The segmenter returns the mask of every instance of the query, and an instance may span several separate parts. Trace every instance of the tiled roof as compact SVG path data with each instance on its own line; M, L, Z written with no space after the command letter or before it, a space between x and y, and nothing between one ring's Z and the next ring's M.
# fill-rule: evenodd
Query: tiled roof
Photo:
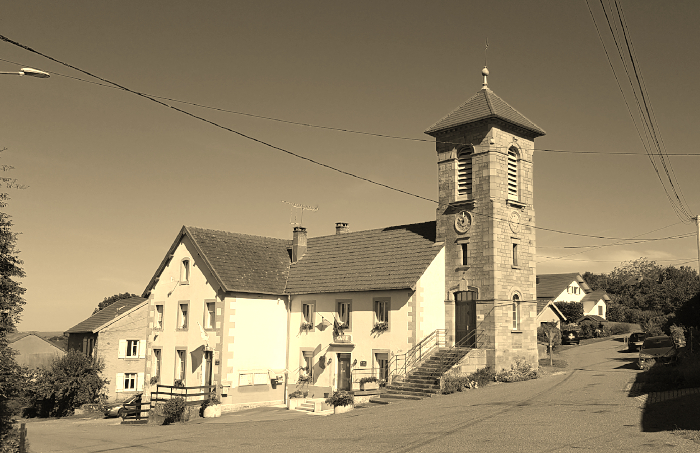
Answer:
M192 227L183 227L189 236L200 250L226 291L237 291L268 294L283 294L289 270L290 260L288 248L292 243L288 240L280 239Z
M538 299L537 302L537 314L540 314L548 304L551 301L548 299Z
M538 282L536 286L537 299L554 299L567 289L570 284L575 281L580 274L578 273L566 273L564 274L538 274L536 277Z
M66 351L62 347L37 334L33 332L16 332L7 334L7 338L8 344L11 344L26 337L33 335L54 347L62 351Z
M94 332L102 326L107 323L122 315L128 311L143 303L147 299L140 297L133 297L125 299L121 299L104 308L78 324L67 330L66 333Z
M545 135L546 132L512 107L489 89L487 88L479 91L463 104L446 116L427 129L425 133L432 135L441 130L488 118L499 118L529 130L540 136Z
M597 302L602 299L605 300L609 300L609 297L607 297L607 293L606 291L601 289L602 290L597 290L593 291L590 293L585 295L581 301L582 303L585 302Z
M424 272L443 246L435 243L436 222L423 223L399 226L308 239L307 251L303 258L291 267L287 288L288 294L305 294L331 292L400 289L412 287Z
M586 315L576 320L576 324L586 320L593 321L601 322L605 322L608 321L604 318L600 316L596 315Z

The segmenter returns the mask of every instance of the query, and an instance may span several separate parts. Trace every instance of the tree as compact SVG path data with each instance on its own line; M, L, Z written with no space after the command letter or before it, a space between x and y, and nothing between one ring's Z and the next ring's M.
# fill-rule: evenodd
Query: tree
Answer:
M122 299L127 299L133 297L139 297L135 294L126 292L124 293L117 294L110 297L105 297L103 301L99 303L97 308L93 311L93 315L99 311L116 302Z
M7 340L7 333L16 330L16 325L19 323L25 302L23 296L26 290L15 279L24 277L25 275L16 245L17 233L12 232L12 223L8 214L0 211L0 446L5 444L12 427L12 415L8 402L17 395L23 383L20 377L20 369L14 358L15 353L9 346ZM5 177L0 177L0 184L4 183L6 188L10 189L14 188L21 189L26 187L18 185L16 179ZM0 208L4 208L9 200L8 194L3 192L0 196ZM0 170L5 171L13 170L12 166L0 165Z
M69 351L66 355L55 359L49 368L38 370L36 375L29 385L28 391L30 403L36 415L44 417L49 416L61 417L71 414L74 409L84 404L97 403L101 398L106 397L105 388L108 382L99 375L104 370L104 364L99 360L94 360L78 351Z
M568 323L573 323L583 316L583 304L579 302L555 302L554 304L562 313L566 318Z

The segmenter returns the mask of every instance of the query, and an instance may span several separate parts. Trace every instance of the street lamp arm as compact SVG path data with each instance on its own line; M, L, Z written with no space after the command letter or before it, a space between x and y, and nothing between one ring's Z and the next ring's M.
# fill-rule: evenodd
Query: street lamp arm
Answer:
M50 77L50 74L46 72L31 68L22 68L21 71L14 72L0 71L0 75L17 75L21 76L25 75L33 77L42 78L46 78Z

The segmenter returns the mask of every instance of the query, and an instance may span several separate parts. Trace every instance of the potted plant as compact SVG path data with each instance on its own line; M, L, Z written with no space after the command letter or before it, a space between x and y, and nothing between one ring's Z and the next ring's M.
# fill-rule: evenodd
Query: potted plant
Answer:
M309 371L308 367L301 367L299 371L298 383L308 383L312 382L312 377L310 372Z
M314 326L313 323L309 322L302 322L300 328L301 331L306 331L313 330Z
M300 389L288 394L287 403L287 408L291 410L296 409L299 405L304 403L308 395L308 391L302 392Z
M377 377L373 376L367 376L362 378L361 378L359 382L361 391L377 389L379 384L379 381Z
M377 334L387 331L389 328L388 322L376 322L374 326L371 331L372 334L376 333Z
M220 401L215 394L211 394L206 400L204 400L201 407L202 415L205 418L215 418L221 416L221 406Z
M328 397L325 401L329 405L333 406L334 410L334 414L338 414L350 411L354 408L354 395L348 392L344 391L335 391L332 395Z

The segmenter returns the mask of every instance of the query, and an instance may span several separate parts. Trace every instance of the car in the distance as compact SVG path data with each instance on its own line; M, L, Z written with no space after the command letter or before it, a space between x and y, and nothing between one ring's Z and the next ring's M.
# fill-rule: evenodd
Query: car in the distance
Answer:
M647 335L645 332L635 332L629 335L628 342L628 351L639 351L642 346Z
M574 330L570 330L566 331L561 331L561 341L562 345L566 345L575 344L580 345L580 338L578 332Z
M677 359L678 351L675 343L672 337L668 336L656 336L652 337L647 337L644 341L640 351L638 365L640 369L644 369L648 368L651 361L657 363L674 364Z
M137 405L140 413L140 408L142 396L142 393L138 393L123 401L107 404L105 407L104 413L105 417L123 417L130 413L135 413Z

